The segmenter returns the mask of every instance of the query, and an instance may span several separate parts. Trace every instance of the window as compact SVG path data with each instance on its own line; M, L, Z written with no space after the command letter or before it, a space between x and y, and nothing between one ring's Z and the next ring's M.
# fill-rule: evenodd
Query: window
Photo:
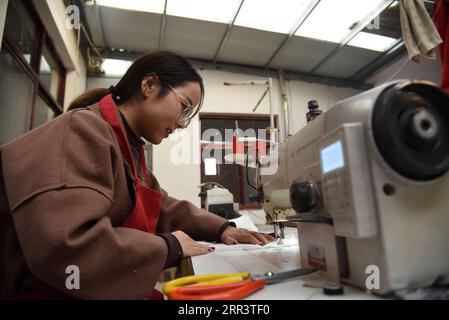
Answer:
M65 77L66 72L43 26L30 2L15 0L9 0L2 43L0 63L0 144L5 143L50 120L63 112Z
M29 116L30 110L29 106L33 104L33 98L35 87L34 83L6 48L2 46L0 58L0 144L5 143L23 134L28 130L29 124ZM21 94L11 94L19 92Z
M39 78L41 82L51 95L55 99L61 104L63 104L63 100L61 96L60 90L63 86L61 83L62 78L64 77L64 73L63 69L57 59L56 55L52 51L48 43L44 43L39 69Z
M10 41L16 50L21 53L25 60L30 64L32 63L32 58L34 61L37 47L38 31L35 23L30 14L22 4L23 1L12 0L8 2L7 14L5 23L4 34L7 34Z
M33 121L33 128L37 127L53 119L56 115L56 113L51 109L50 104L45 101L40 95L38 95L35 107Z

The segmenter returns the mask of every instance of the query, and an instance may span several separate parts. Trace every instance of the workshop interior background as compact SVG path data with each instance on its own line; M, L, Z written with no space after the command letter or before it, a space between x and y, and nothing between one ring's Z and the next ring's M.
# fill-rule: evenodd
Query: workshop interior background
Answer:
M273 79L271 102L281 140L305 127L308 101L317 100L321 110L325 111L339 101L390 80L406 78L428 80L438 84L441 79L441 63L438 56L436 60L422 59L418 65L408 58L402 35L397 1L324 0L278 1L245 0L211 1L156 0L152 1L72 0L0 0L0 34L2 38L0 64L0 144L5 143L62 114L74 97L91 88L105 88L115 85L132 60L144 52L163 49L172 50L186 56L200 72L205 81L206 95L203 108L187 131L189 135L188 146L191 159L173 166L169 159L172 149L181 139L176 137L156 146L147 146L148 163L166 190L176 197L201 205L198 186L202 182L220 180L233 194L242 207L252 208L259 206L250 199L251 190L243 183L246 175L244 169L236 165L221 165L213 176L206 175L204 161L193 161L193 155L206 141L201 141L201 133L209 126L235 128L236 122L242 127L266 127L269 122L270 100L263 99L256 112L252 111L266 88L262 86L225 86L224 82ZM433 1L425 1L426 8L432 17L434 5ZM283 103L288 100L289 113L286 120ZM285 89L281 88L281 79L285 79ZM379 2L385 3L379 11Z

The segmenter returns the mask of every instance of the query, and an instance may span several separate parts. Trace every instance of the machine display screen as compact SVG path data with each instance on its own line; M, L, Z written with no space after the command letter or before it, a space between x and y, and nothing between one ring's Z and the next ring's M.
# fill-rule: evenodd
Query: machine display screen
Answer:
M344 157L342 145L341 141L337 139L337 141L321 149L320 153L322 169L323 175L331 171L344 167Z

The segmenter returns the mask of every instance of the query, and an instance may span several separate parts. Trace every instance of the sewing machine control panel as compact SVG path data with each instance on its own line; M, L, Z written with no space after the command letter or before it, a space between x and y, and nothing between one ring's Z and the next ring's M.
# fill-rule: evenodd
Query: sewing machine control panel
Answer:
M325 209L332 217L336 235L357 238L369 237L375 235L377 231L374 207L373 194L371 190L371 177L369 167L369 161L364 140L363 125L359 123L351 124L343 125L322 139L319 144L321 171L322 192Z

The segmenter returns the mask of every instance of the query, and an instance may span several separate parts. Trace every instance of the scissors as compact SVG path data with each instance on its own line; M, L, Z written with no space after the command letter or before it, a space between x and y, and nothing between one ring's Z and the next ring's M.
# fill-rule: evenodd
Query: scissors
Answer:
M258 275L252 275L248 272L233 274L211 274L187 276L167 282L163 287L163 291L167 296L169 300L234 300L241 299L265 287L265 285L279 282L289 278L307 275L318 270L314 268L301 268L288 271L276 273L270 272Z

